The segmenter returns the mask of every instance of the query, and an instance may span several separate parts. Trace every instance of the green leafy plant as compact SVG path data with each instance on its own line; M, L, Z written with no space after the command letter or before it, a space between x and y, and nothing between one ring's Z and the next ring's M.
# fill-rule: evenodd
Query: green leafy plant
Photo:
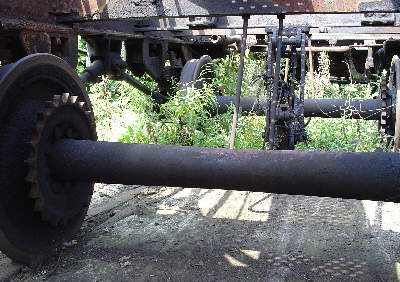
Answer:
M215 85L223 89L223 95L235 95L239 59L237 54L230 54L223 58L215 60L216 78L212 85L205 84L203 89L191 89L184 98L179 93L177 84L175 82L175 95L165 104L159 107L158 111L154 111L155 105L152 99L124 82L112 81L103 76L100 83L86 86L93 105L96 121L99 140L155 144L171 144L175 145L228 148L233 112L233 105L226 113L219 115L211 115L215 99ZM339 119L331 119L313 118L306 129L309 137L308 142L296 145L296 150L355 151L373 151L382 147L381 137L377 134L377 125L375 121ZM369 98L378 96L376 92L377 87L372 83L364 85L353 84L341 86L329 82L329 60L327 54L322 54L319 59L319 69L314 72L314 81L317 98ZM262 145L261 133L264 129L266 119L252 114L244 116L240 114L237 130L236 148L247 149L260 149ZM265 95L265 91L261 76L265 71L265 55L251 53L245 57L245 69L242 96L260 96ZM149 87L154 88L153 81L147 76L137 78ZM79 74L83 71L85 63L85 57L81 54L77 70ZM306 96L311 97L310 73L306 80ZM84 41L80 41L79 49L85 49Z

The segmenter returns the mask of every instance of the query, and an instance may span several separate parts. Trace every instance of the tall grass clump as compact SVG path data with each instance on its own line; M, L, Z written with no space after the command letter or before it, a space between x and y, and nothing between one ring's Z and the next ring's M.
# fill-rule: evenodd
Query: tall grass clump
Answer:
M383 137L378 134L378 127L376 121L342 118L337 119L315 118L311 119L306 129L308 136L308 142L298 144L295 149L300 150L337 151L350 152L363 152L379 150L387 150L384 146ZM320 99L353 99L357 98L362 99L372 99L378 96L376 85L373 82L368 84L357 84L353 83L345 85L334 84L329 81L330 73L329 75L330 62L327 53L321 53L319 57L319 69L314 72L314 84L316 91L315 98ZM311 82L310 73L307 74L305 90L308 98L311 98Z

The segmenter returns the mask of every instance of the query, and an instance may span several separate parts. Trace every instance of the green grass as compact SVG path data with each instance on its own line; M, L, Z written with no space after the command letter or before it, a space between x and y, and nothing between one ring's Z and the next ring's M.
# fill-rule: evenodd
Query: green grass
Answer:
M209 112L205 109L214 103L213 87L207 86L202 90L193 91L186 97L176 96L167 103L161 106L158 111L154 110L156 106L150 98L124 82L112 81L104 77L100 83L86 86L94 109L99 140L155 144L172 144L176 145L225 148L229 147L229 141L233 109L224 114L212 117ZM382 146L377 133L377 125L375 121L335 119L324 119L316 118L311 120L306 129L310 141L296 145L296 150L353 151L373 151ZM370 98L378 94L372 91L374 85L358 85L352 84L344 86L329 83L329 62L326 55L322 55L320 61L321 68L314 73L316 93L316 98ZM262 145L261 133L265 125L265 118L252 115L248 116L241 115L238 122L236 148L249 149L260 149ZM259 76L265 72L265 61L262 56L250 54L246 59L242 96L248 96L265 95L264 87ZM235 91L238 69L238 55L231 55L215 61L217 77L213 83L224 89L224 95L234 95ZM307 74L306 96L311 97L310 74ZM155 87L149 77L138 78L151 88ZM84 58L80 56L78 69L78 73L84 69ZM81 40L79 48L85 48Z

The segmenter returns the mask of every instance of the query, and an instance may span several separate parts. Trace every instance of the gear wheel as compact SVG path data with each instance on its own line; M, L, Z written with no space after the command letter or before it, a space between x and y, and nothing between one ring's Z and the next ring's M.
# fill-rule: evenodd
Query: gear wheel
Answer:
M91 112L84 110L86 104L77 100L78 96L71 96L68 92L61 95L54 95L52 101L47 101L44 111L38 113L36 126L34 128L31 142L29 142L30 148L30 152L29 157L25 161L28 167L28 173L25 180L30 184L30 196L34 201L34 211L41 213L42 220L49 222L54 226L66 226L77 215L81 213L83 209L88 208L91 196L86 193L76 194L77 198L72 197L84 187L80 183L60 182L52 179L50 169L48 168L46 159L51 150L51 145L61 139L86 139L85 133L85 129L78 124L81 122L91 124L90 120Z
M400 81L397 81L396 77L400 71L400 67L399 60L398 56L393 56L392 63L388 77L384 76L381 78L380 89L380 95L382 102L382 109L380 118L378 126L379 126L379 131L384 135L389 137L387 140L387 146L391 145L396 132L395 128L396 126L396 113L400 112L399 107L396 102L396 97L397 91L400 87ZM396 135L399 135L398 131Z
M384 75L381 79L380 84L380 96L382 103L382 110L380 115L380 119L378 124L379 130L383 135L386 135L393 136L394 133L391 125L392 109L391 111L392 105L392 98L390 94L388 92L387 83L387 79Z

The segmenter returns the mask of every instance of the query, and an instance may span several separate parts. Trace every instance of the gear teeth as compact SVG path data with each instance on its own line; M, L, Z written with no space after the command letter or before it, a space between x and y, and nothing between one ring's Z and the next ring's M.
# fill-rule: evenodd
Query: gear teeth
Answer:
M24 160L24 163L31 166L35 165L35 158L31 157L27 158L29 159Z
M45 125L43 124L45 123L40 122L42 123L38 123L36 127L37 131L36 129L37 133L39 133L40 134L43 130Z
M71 104L75 104L77 100L78 96L70 96L70 99L69 100Z
M71 223L71 222L76 215L82 213L82 209L87 209L88 205L83 206L79 212L67 214L59 215L47 206L37 179L37 148L40 141L41 143L42 133L45 128L47 120L54 114L58 107L68 105L78 108L84 112L90 121L92 112L88 111L84 111L85 106L85 102L78 102L78 96L72 96L68 93L64 93L61 95L54 95L51 101L46 101L44 110L42 112L38 112L36 125L32 130L33 133L31 141L26 143L30 148L29 157L23 162L27 165L28 171L25 179L30 187L29 196L34 202L34 211L39 212L43 221L47 222L53 226L66 226ZM55 139L67 137L70 138L75 138L75 132L70 128L60 128L55 125L54 132L53 131ZM63 186L62 189L66 191L70 190L71 183L66 182ZM56 185L56 183L54 183L50 185ZM55 190L57 187L53 187Z
M61 95L54 95L53 98L52 106L54 107L58 107L60 105L61 99Z
M25 181L32 183L35 183L36 181L36 175L37 177L35 170L31 168L28 173L26 177L25 176Z
M36 150L37 144L38 144L37 140L33 140L29 142L24 143L27 145L31 148L31 149Z
M70 94L68 93L63 93L61 97L61 101L63 104L67 104L69 100Z

